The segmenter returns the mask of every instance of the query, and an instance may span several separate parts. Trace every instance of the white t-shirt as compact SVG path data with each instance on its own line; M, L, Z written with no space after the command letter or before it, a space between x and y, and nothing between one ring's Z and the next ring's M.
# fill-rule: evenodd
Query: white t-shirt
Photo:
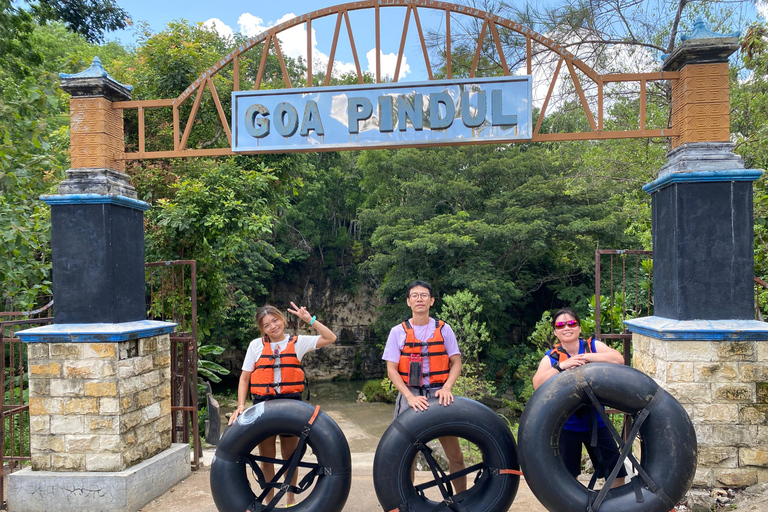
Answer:
M264 342L262 338L257 338L251 342L247 351L242 368L243 371L253 372L258 359L262 356ZM301 361L305 354L316 349L320 336L299 335L297 340L294 346L297 358ZM282 341L270 343L273 354L277 352L282 353L287 347L290 336L287 333ZM280 382L281 374L280 368L274 368L274 382ZM276 393L280 393L279 385L275 390Z

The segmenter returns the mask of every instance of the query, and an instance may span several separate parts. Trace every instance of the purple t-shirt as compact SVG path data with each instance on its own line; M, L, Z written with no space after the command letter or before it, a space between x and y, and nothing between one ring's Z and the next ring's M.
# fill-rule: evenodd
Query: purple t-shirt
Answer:
M382 359L390 362L399 363L400 356L405 344L406 336L406 332L401 323L392 328L389 334ZM455 334L447 323L443 325L442 332L445 347L448 357L455 355L460 353ZM437 325L435 320L430 318L429 324L423 326L413 325L415 339L425 342L432 338ZM428 358L423 358L423 374L429 373L429 362ZM424 376L422 384L426 386L429 384L429 376ZM422 352L426 355L427 347L423 345Z

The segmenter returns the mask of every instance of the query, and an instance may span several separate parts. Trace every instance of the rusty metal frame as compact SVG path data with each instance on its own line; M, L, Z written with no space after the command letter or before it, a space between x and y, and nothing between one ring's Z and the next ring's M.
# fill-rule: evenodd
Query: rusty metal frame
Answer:
M50 317L4 321L0 322L0 361L3 365L0 369L0 391L3 397L0 412L0 501L4 510L7 506L5 491L6 469L9 473L21 468L21 463L31 461L31 455L16 450L16 440L21 449L25 442L28 449L30 444L30 433L29 402L24 400L24 378L27 361L27 345L14 335L21 328L25 328L53 323L54 317ZM6 453L7 448L5 440L7 435L15 441L11 445L10 453ZM19 396L17 400L13 391L16 377L19 381ZM6 387L9 387L8 400L5 399ZM18 419L18 429L16 423L13 419ZM3 316L11 316L4 312ZM6 420L9 428L6 430Z
M159 269L160 285L159 289L160 297L156 298L155 275L151 270L147 282L149 291L148 306L152 306L158 299L163 305L159 320L171 320L178 324L175 332L170 335L171 347L171 407L174 442L189 443L191 434L194 446L192 464L195 469L199 467L202 450L198 421L198 397L197 388L198 376L197 371L198 359L197 304L197 283L196 260L176 260L145 263L146 269ZM180 304L176 301L178 288L184 295L184 300L190 301L189 318L186 317L184 304ZM185 266L190 268L190 296L186 296ZM166 315L166 302L170 307L170 314ZM190 422L193 428L190 433Z
M316 10L280 24L250 39L226 55L202 74L181 94L174 99L113 102L114 109L137 110L139 121L138 152L122 153L122 160L137 160L157 158L203 157L235 155L231 147L198 149L186 147L206 88L210 91L219 115L219 119L231 145L231 129L228 118L221 107L212 77L232 65L234 91L240 90L240 56L263 43L260 65L254 86L257 91L261 87L270 47L274 46L282 70L284 83L290 88L291 84L277 34L305 23L307 31L307 87L313 87L311 33L313 20L336 15L336 22L329 62L323 86L329 84L341 26L344 20L355 60L359 83L363 83L363 75L359 62L349 17L349 11L374 9L376 65L376 83L382 83L380 8L405 7L405 18L400 43L394 80L398 80L411 14L413 15L430 80L434 79L418 9L440 10L445 14L445 42L447 78L453 78L451 47L451 20L454 15L470 16L482 21L481 37L477 41L470 77L475 75L486 32L490 33L506 77L512 73L503 52L499 27L518 33L526 38L526 71L532 73L533 46L534 42L558 56L558 68L552 79L537 126L532 135L532 142L668 137L680 135L680 128L646 129L646 113L645 102L648 82L669 80L675 83L680 77L679 72L600 74L553 40L520 24L491 13L462 5L432 0L364 0ZM546 107L550 100L563 62L567 67L583 111L590 125L590 131L570 133L553 133L543 134L539 132ZM640 90L640 117L638 130L604 131L603 85L614 82L638 82ZM173 108L173 149L152 151L146 151L146 126L143 118L147 108ZM577 70L597 88L597 116L592 112ZM179 108L195 94L195 100L182 133L180 129ZM337 150L311 147L280 152L333 151ZM413 144L421 148L425 144ZM373 145L369 149L379 148Z
M622 294L626 298L626 256L636 256L635 308L639 309L639 268L640 260L644 255L652 259L653 251L637 250L609 250L603 249L595 251L595 337L599 339L612 340L622 340L623 346L624 365L631 366L631 334L625 327L621 333L601 333L600 329L601 313L601 256L610 255L610 294L611 310L614 303L613 256L622 256ZM649 284L645 310L651 310L651 289ZM622 322L626 319L625 311L622 311ZM652 278L649 274L648 279L650 285ZM613 332L614 325L610 325Z

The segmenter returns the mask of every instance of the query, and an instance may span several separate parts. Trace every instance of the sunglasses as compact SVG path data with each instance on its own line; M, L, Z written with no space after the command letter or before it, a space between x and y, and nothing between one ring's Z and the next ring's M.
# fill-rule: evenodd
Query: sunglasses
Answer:
M557 329L562 329L567 326L570 327L574 327L578 326L578 322L575 320L569 320L567 321L555 322L554 326L556 330Z

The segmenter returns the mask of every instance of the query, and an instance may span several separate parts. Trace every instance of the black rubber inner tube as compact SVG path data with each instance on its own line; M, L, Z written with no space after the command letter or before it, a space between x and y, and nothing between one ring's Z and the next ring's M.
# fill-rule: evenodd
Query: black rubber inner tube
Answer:
M519 476L508 471L519 469L514 438L507 423L487 407L473 400L457 397L454 403L447 407L439 405L437 399L430 399L428 411L418 412L410 409L399 416L382 436L376 451L373 468L374 486L379 501L384 511L403 510L414 512L449 511L494 512L506 512L512 504L519 485ZM483 455L483 462L473 471L482 470L473 486L472 474L467 475L467 491L464 498L458 493L441 502L431 501L421 494L411 479L411 468L417 454L427 442L445 436L456 436L467 440L476 445ZM442 485L447 489L449 485L438 481L440 475L436 470L438 478L418 488Z
M696 469L697 455L696 435L692 422L681 405L652 379L640 371L626 366L602 363L592 363L559 374L545 382L529 400L521 417L518 435L521 463L527 484L538 499L551 512L587 511L598 512L669 512L684 496L692 484ZM567 419L581 406L592 403L586 391L587 385L601 404L633 415L635 424L643 423L637 430L642 443L642 453L639 461L641 473L645 472L650 483L640 475L636 476L625 485L608 491L599 507L595 507L596 491L590 490L568 473L560 456L559 447L560 432ZM653 407L644 419L642 410Z
M212 463L210 479L212 495L218 510L224 512L254 510L261 510L267 503L255 503L256 497L262 493L262 488L252 489L248 479L248 472L254 471L251 465L253 458L251 454L259 443L275 435L288 434L299 437L306 434L306 444L317 459L317 463L303 461L302 466L317 474L314 485L297 505L291 508L291 512L341 512L348 497L351 485L351 457L348 443L342 431L330 417L320 411L307 431L308 423L315 412L315 407L300 401L278 399L260 403L249 408L240 415L233 425L228 427L221 438ZM280 470L280 465L275 463L275 474Z

